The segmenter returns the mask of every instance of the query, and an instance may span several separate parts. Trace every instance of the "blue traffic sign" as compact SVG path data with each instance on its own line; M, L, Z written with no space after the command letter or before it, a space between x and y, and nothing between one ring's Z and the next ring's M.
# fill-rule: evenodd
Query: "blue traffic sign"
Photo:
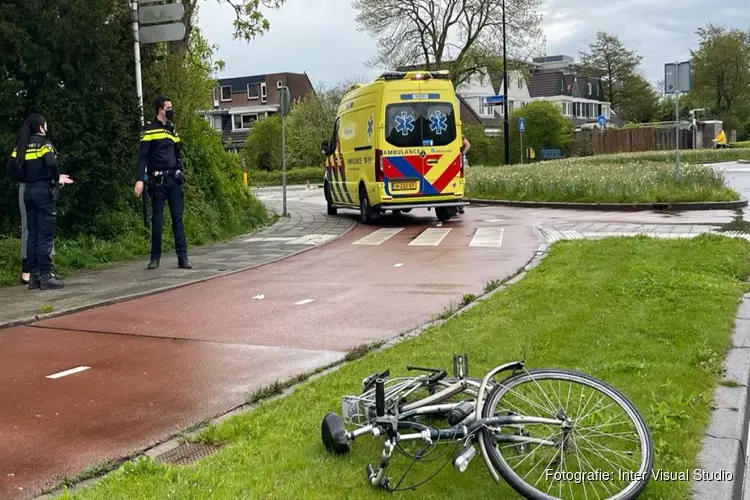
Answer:
M487 96L486 99L486 103L488 104L492 104L503 103L504 99L504 95L493 95L491 96Z
M600 126L604 126L606 122L606 118L604 115L600 115L598 118L598 123Z
M519 130L520 132L524 132L525 130L525 121L523 117L519 118Z

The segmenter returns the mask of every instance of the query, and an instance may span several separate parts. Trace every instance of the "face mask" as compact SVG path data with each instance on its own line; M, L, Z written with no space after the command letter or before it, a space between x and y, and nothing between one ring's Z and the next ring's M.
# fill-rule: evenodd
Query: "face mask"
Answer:
M174 117L174 110L172 109L168 109L170 110L166 110L165 113L166 118L171 122Z

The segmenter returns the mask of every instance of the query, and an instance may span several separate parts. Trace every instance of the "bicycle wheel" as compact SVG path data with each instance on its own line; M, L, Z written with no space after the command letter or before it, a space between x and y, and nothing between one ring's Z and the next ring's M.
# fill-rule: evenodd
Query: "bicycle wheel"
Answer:
M636 498L647 484L653 464L653 443L649 428L635 406L620 392L608 384L592 376L574 371L554 369L538 369L511 376L497 385L488 397L481 412L484 418L501 415L513 415L558 419L566 425L526 423L498 428L483 427L482 437L490 462L504 480L521 495L528 499L587 498L604 498L620 500ZM538 452L539 461L528 460ZM588 389L591 395L583 394Z

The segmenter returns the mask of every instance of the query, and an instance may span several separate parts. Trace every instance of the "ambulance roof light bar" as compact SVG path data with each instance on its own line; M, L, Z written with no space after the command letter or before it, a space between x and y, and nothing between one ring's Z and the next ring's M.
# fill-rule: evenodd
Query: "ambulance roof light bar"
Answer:
M385 72L378 77L378 80L398 80L402 79L423 80L432 78L445 79L449 79L450 77L449 71L445 70L435 71L429 71L424 70L420 71L401 71Z

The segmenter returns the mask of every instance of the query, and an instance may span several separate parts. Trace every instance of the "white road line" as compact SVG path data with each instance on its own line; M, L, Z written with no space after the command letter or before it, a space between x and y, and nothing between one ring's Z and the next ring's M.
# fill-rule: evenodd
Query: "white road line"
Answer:
M314 301L314 299L306 299L295 303L295 305L304 305L310 303Z
M404 266L404 264L402 263L398 263L396 264L392 267L398 268Z
M262 294L260 294L255 296L254 295L253 299L258 300L262 300L266 297Z
M447 229L429 228L423 231L417 238L410 242L408 246L438 246L452 229L450 228Z
M79 366L71 369L46 376L46 378L52 379L56 379L60 378L84 371L91 368L87 366Z
M324 234L311 234L305 236L296 238L290 241L287 241L286 244L295 245L317 245L329 241L335 237L334 235Z
M504 228L490 227L483 227L477 229L469 245L471 247L501 247L504 234Z
M245 243L258 242L283 242L298 239L294 237L253 237L244 240Z
M354 245L379 245L386 241L397 234L401 232L405 228L381 228L358 240L352 243Z

